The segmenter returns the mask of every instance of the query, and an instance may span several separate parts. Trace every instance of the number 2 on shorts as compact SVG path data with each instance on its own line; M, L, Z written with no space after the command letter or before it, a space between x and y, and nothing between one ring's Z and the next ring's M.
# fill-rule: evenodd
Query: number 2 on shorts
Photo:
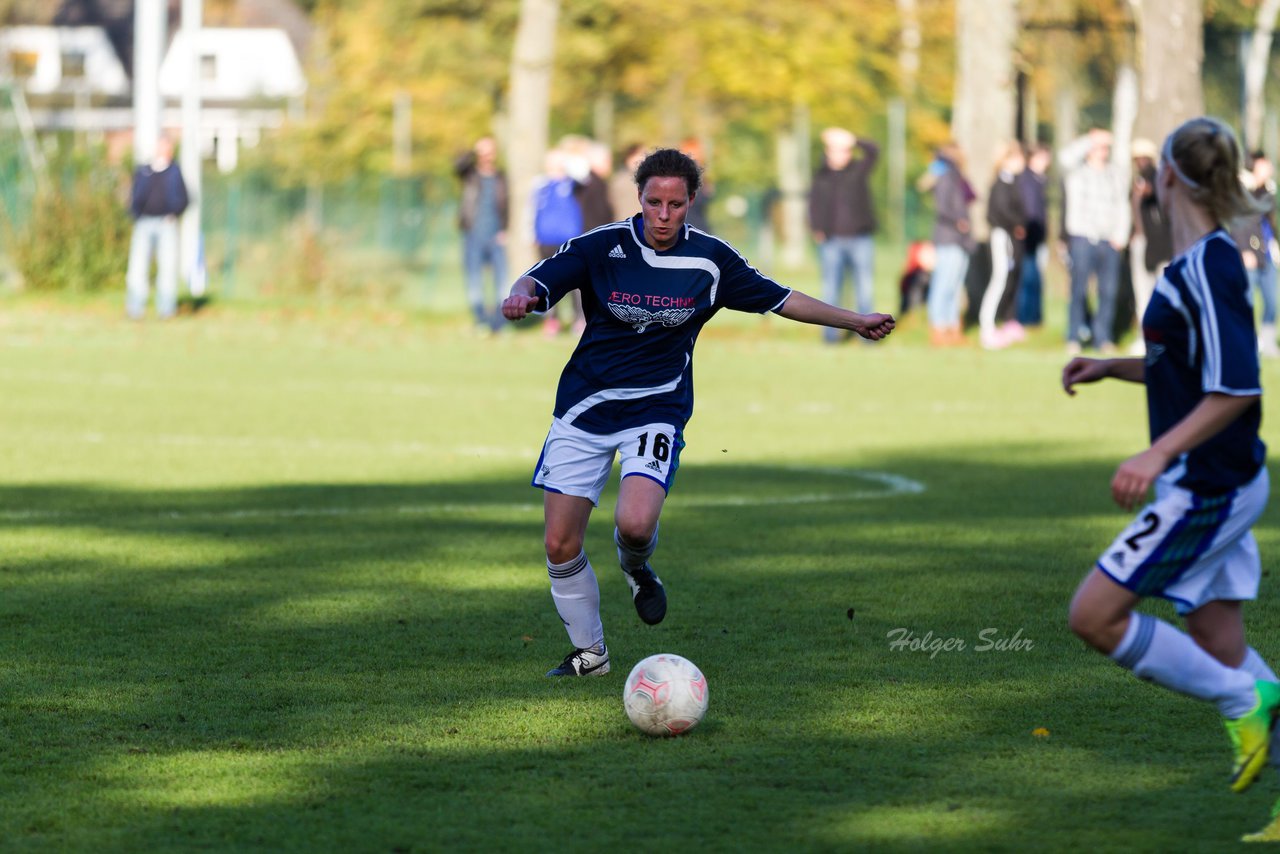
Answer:
M1136 551L1139 549L1139 541L1155 533L1159 526L1160 522L1159 516L1154 512L1148 512L1143 518L1143 522L1147 525L1144 529L1127 538L1125 542L1131 550Z

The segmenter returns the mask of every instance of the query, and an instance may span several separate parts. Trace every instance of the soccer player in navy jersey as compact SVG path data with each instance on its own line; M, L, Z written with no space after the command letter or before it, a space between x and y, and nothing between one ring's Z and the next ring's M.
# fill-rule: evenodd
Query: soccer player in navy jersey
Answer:
M1264 767L1280 700L1275 673L1245 639L1241 603L1256 598L1261 571L1257 546L1250 529L1265 508L1269 490L1264 443L1260 440L1261 394L1256 338L1247 277L1239 251L1222 225L1254 205L1238 181L1239 150L1232 131L1216 119L1198 118L1183 124L1166 139L1156 182L1157 197L1171 225L1175 256L1160 279L1142 319L1146 358L1073 359L1063 369L1062 384L1070 395L1075 385L1113 378L1146 385L1151 445L1119 465L1111 484L1113 499L1131 511L1154 484L1155 496L1099 558L1078 589L1070 606L1069 625L1079 637L1140 677L1217 705L1235 750L1231 789L1242 792ZM1147 595L1169 599L1186 622L1186 632L1134 608Z
M599 227L562 245L555 255L535 265L515 282L501 310L510 321L545 312L575 289L581 292L587 325L561 376L550 430L531 483L544 490L545 546L553 600L575 648L547 676L604 675L610 666L603 634L596 577L583 548L588 521L618 455L622 477L615 513L615 545L638 615L648 624L660 623L666 614L666 591L649 562L657 546L659 516L678 467L684 429L693 409L692 353L700 329L722 308L761 313L772 311L792 320L852 331L872 341L891 334L896 321L888 314L861 314L835 307L780 285L756 270L727 242L686 224L686 217L700 187L700 169L694 160L676 149L658 149L644 158L634 174L642 212L632 218Z

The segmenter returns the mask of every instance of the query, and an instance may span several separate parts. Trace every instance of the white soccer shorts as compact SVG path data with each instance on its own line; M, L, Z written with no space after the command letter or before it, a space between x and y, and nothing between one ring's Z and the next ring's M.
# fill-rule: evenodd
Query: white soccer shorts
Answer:
M1265 465L1252 481L1222 496L1201 496L1161 480L1156 483L1156 499L1141 510L1133 521L1098 559L1097 567L1120 585L1142 596L1157 596L1173 601L1179 614L1187 614L1213 600L1236 601L1256 599L1261 573L1259 553L1251 528L1265 508L1269 491L1269 479Z
M673 482L684 443L680 430L671 424L655 423L606 435L587 433L557 418L553 421L532 479L532 485L548 491L586 498L596 505L607 481L616 455L621 461L621 478L635 475L649 477L668 491Z

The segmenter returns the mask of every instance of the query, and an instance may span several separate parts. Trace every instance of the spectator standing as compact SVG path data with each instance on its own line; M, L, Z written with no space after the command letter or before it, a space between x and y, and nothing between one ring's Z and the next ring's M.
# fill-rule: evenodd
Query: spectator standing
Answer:
M869 184L869 176L879 157L879 147L873 142L858 137L847 129L832 126L821 133L825 161L814 177L809 198L810 227L819 249L823 280L823 300L838 307L847 305L843 295L846 269L851 271L856 291L856 305L859 313L870 313L874 295L874 235L876 222ZM835 343L841 339L840 331L826 326L823 331L825 341ZM853 157L855 149L861 156Z
M1052 158L1049 148L1038 144L1027 153L1026 168L1018 175L1017 182L1026 218L1023 252L1016 316L1022 326L1039 326L1043 322L1042 301L1044 272L1047 262L1048 206L1047 197L1048 171Z
M538 257L543 260L552 257L566 241L583 233L583 220L582 209L577 196L579 184L568 174L569 165L567 152L560 148L548 150L544 162L545 174L541 177L533 193L535 242ZM544 335L551 337L561 332L562 324L554 312L549 312L543 322ZM573 326L579 329L586 325L580 299L573 299Z
M1273 166L1263 151L1255 151L1251 156L1251 167L1241 174L1242 182L1264 210L1238 219L1232 229L1232 236L1240 250L1249 281L1251 294L1255 287L1263 299L1263 316L1258 332L1259 354L1272 358L1280 357L1280 349L1277 345L1276 317L1277 313L1276 238L1274 208L1276 197Z
M504 326L500 310L500 290L505 287L507 275L506 236L508 225L509 190L505 174L497 167L497 145L493 137L483 137L474 144L473 149L460 157L455 164L455 172L462 184L459 212L459 227L463 235L464 271L468 300L477 329L495 331ZM491 269L492 286L487 296L482 276L486 265Z
M952 142L941 147L929 169L918 185L924 191L932 191L935 207L935 222L933 233L935 264L927 300L931 343L935 346L952 346L964 343L960 317L962 288L968 269L973 243L969 209L976 196L964 173L964 156L958 145Z
M1128 196L1128 166L1116 163L1111 156L1112 134L1104 129L1093 129L1086 135L1072 142L1059 152L1059 163L1064 172L1065 225L1071 271L1071 288L1067 335L1068 353L1079 353L1086 325L1085 318L1089 279L1097 277L1097 309L1088 333L1090 342L1102 352L1114 352L1113 331L1121 251L1127 246L1130 233L1130 206Z
M607 146L591 141L586 147L585 154L588 168L583 180L578 183L577 195L582 215L582 227L584 233L602 225L613 222L616 218L609 192L609 180L612 170L611 154Z
M622 167L614 172L609 180L609 197L615 218L620 219L629 218L641 212L637 189L634 182L635 170L643 160L645 155L645 146L640 143L632 143L624 149L620 158Z
M1142 319L1153 292L1159 271L1172 259L1172 238L1166 216L1160 207L1155 190L1159 153L1154 143L1149 140L1138 138L1132 143L1133 179L1131 192L1132 220L1132 235L1129 246L1129 263L1138 333L1131 348L1131 355L1141 355L1146 352L1142 331Z
M150 289L150 268L154 252L156 265L155 304L157 316L161 318L173 317L177 309L178 219L188 206L188 194L179 166L173 159L174 145L169 136L161 135L157 141L155 155L150 163L138 167L133 174L130 209L134 220L126 279L126 312L131 319L140 319L144 315Z
M984 349L1000 349L1023 339L1024 333L1011 314L1019 281L1026 217L1021 194L1016 184L1016 177L1024 170L1025 160L1020 143L1014 141L1005 145L998 158L996 173L988 196L987 219L991 228L989 241L992 261L991 277L984 292L979 311L980 343Z

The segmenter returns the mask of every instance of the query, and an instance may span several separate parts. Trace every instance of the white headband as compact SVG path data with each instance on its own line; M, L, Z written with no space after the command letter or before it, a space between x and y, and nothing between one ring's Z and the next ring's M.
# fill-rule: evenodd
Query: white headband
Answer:
M1173 134L1170 134L1165 141L1162 153L1162 160L1169 165L1179 179L1190 188L1195 189L1199 189L1200 185L1195 181L1189 178L1182 170L1173 156L1172 151L1172 144Z

